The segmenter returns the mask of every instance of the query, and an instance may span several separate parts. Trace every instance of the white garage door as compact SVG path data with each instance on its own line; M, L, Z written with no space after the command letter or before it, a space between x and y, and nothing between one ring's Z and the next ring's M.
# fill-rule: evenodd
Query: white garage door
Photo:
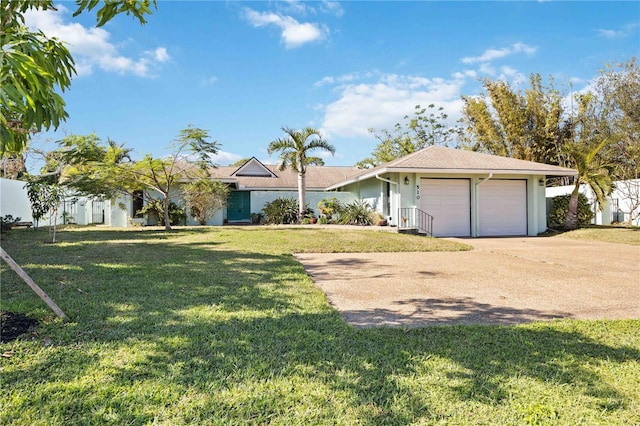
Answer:
M516 236L527 235L527 209L526 180L489 180L480 184L478 188L479 219L478 236Z
M470 236L470 181L467 179L421 179L420 196L420 201L421 209L434 217L433 224L433 236Z

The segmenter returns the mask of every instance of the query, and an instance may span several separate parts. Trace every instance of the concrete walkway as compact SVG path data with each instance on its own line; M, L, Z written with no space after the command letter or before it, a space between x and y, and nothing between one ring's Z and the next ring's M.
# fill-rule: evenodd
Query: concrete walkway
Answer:
M519 238L491 238L458 240L474 246L474 251L446 253L301 254L295 255L316 283L326 294L331 304L342 313L346 321L357 327L386 326L404 326L411 327L442 324L512 324L559 318L589 319L640 318L640 246L584 241L562 238L523 237Z

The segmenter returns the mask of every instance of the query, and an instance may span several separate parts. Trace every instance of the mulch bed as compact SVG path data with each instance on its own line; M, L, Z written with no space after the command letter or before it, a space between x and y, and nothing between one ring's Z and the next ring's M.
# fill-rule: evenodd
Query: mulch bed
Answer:
M0 343L4 343L12 341L21 335L30 332L38 324L38 320L27 316L21 313L17 313L5 311L1 311L0 314Z

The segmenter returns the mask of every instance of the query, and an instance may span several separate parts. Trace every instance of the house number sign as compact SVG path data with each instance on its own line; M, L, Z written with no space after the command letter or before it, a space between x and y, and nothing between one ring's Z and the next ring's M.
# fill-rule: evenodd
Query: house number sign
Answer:
M420 185L416 185L416 199L420 200Z

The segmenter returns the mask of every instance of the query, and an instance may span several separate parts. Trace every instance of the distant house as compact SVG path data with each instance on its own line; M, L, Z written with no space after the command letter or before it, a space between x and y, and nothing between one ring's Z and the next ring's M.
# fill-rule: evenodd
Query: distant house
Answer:
M586 196L590 203L594 216L592 220L592 224L605 225L609 225L613 223L623 223L640 226L640 179L635 179L631 180L619 181L614 182L615 189L607 199L605 205L600 208L592 191L587 185L581 185L579 191ZM573 191L574 185L567 186L550 187L546 189L546 193L547 201L549 205L553 197L561 195L568 195Z
M80 195L68 194L58 208L55 220L56 224L103 225L117 227L125 227L129 225L134 214L134 208L131 195L122 195L112 200L104 200ZM32 216L31 206L28 198L25 181L0 178L0 216L11 215L15 218L20 217L23 222L35 222ZM48 226L53 223L53 218L48 214L39 220L38 226ZM142 207L141 201L138 207Z
M55 220L56 224L76 224L81 225L100 224L117 227L124 227L129 225L129 220L133 215L133 207L130 195L122 195L113 200L103 200L90 197L68 194L58 208ZM30 202L28 198L25 181L0 178L0 216L10 215L15 218L20 217L23 222L34 222ZM53 221L49 214L39 220L38 226L49 226Z
M545 184L547 176L576 176L576 170L543 164L463 150L432 146L372 169L360 169L352 167L308 166L306 176L307 204L317 212L317 203L324 198L335 197L345 204L357 200L364 200L388 220L389 224L400 229L412 229L437 236L458 236L463 237L535 235L546 230ZM252 213L259 213L266 203L280 197L297 198L297 173L289 169L281 171L275 165L265 165L254 157L239 167L227 166L213 169L211 178L229 184L231 195L227 206L208 222L209 225L249 222ZM105 223L114 226L127 226L134 221L145 222L144 218L134 219L134 214L143 204L140 196L124 198L105 207ZM187 218L187 225L197 224L192 218Z

